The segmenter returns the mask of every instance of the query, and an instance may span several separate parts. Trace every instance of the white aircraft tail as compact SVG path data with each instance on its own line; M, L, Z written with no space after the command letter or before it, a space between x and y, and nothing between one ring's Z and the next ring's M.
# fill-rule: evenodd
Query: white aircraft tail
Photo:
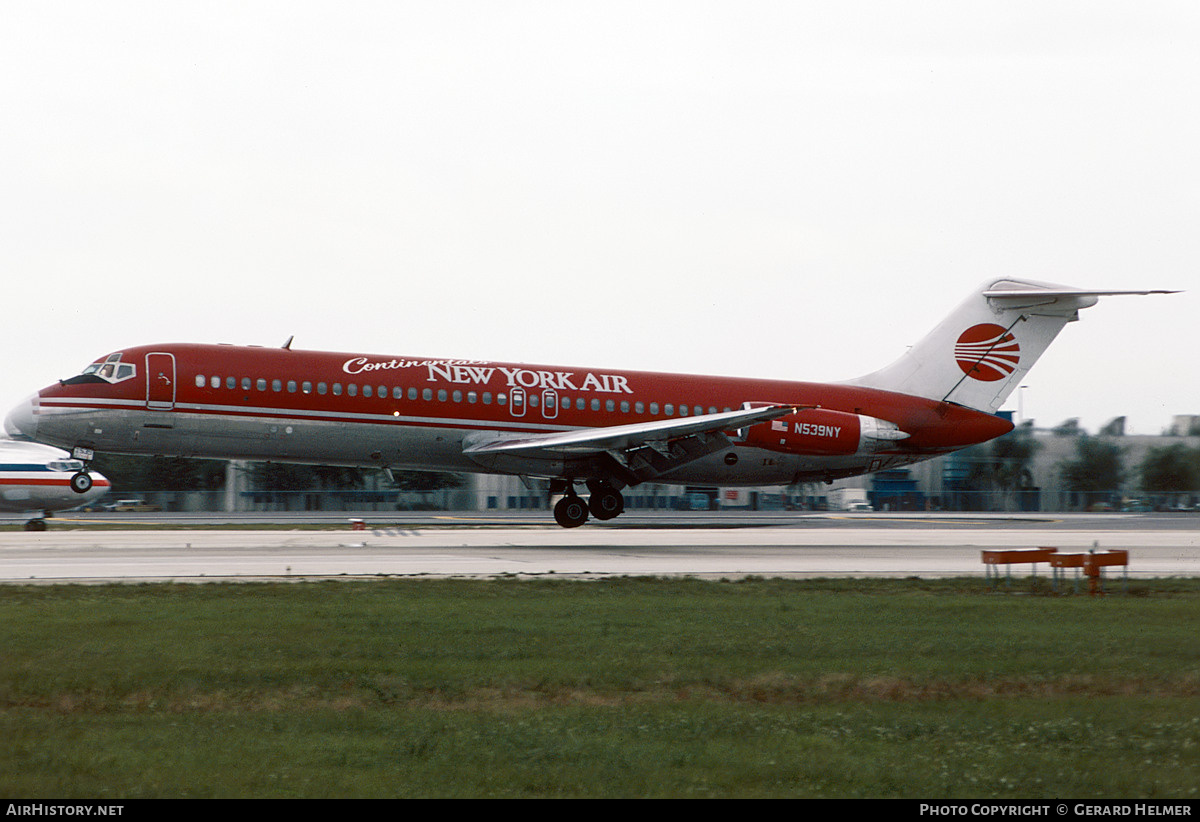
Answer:
M995 413L1066 324L1078 319L1078 310L1094 305L1102 295L1173 293L1162 291L1096 291L1025 280L1001 279L985 283L927 335L891 365L849 383L935 399Z

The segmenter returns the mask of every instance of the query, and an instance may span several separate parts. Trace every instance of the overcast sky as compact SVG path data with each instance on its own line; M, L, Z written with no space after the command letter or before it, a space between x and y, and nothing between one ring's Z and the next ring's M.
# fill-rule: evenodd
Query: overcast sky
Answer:
M1015 275L1084 287L1186 289L1174 296L1107 298L1069 326L1025 380L1024 413L1046 426L1077 416L1090 430L1124 414L1133 433L1158 433L1175 414L1200 413L1200 5L1181 2L852 2L449 2L115 2L0 2L0 274L4 282L0 403L4 412L31 392L124 345L184 341L279 345L294 334L296 348L834 381L854 377L892 361L986 278Z

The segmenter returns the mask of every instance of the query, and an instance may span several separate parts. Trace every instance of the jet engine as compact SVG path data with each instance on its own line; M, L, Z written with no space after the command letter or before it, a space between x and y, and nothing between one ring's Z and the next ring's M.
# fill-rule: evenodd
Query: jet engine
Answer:
M747 443L764 449L783 453L818 456L848 456L853 454L874 452L881 442L902 440L910 436L894 423L864 415L818 408L804 409L786 417L746 429L742 439Z

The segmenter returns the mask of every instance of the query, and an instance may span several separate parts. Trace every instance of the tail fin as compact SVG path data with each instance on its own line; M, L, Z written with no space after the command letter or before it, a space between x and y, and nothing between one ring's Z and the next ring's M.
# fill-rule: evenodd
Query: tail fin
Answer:
M1025 280L1005 279L986 282L943 321L892 365L854 380L850 384L901 392L995 413L1066 324L1078 319L1078 310L1095 305L1101 295L1172 293L1163 291L1096 291Z

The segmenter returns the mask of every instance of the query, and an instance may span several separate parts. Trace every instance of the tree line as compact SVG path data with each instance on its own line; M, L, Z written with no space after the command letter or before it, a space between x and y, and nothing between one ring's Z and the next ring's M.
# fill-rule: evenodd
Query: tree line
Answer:
M1156 508L1166 508L1179 503L1190 503L1192 497L1200 493L1200 448L1178 443L1149 448L1138 463L1128 466L1126 450L1117 439L1094 437L1080 431L1074 435L1074 455L1057 465L1062 489L1075 498L1077 507L1087 508L1100 504L1118 504L1120 496L1134 494L1149 497L1149 505ZM1035 491L1032 469L1034 458L1041 447L1027 425L987 444L963 451L963 456L970 467L962 484L963 490L1000 495L1006 510L1013 509L1012 501L1024 492Z

